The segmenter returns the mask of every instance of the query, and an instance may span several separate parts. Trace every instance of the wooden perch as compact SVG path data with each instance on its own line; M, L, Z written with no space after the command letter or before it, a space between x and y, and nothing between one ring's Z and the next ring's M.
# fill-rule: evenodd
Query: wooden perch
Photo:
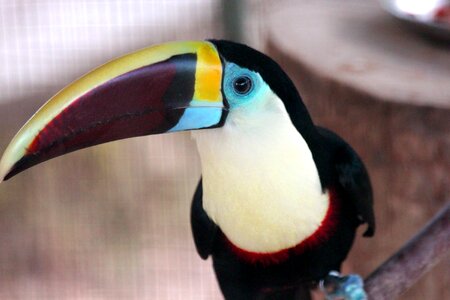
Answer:
M422 276L440 261L447 256L450 248L450 204L447 204L442 210L438 212L428 224L415 236L409 241L395 254L373 272L365 281L365 288L368 295L369 299L373 299L382 300L387 299L391 300L396 298L408 289Z

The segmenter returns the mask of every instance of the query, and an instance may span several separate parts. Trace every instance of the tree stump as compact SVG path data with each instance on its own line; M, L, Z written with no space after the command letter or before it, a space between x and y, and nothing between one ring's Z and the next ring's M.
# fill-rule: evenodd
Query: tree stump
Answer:
M354 271L367 275L411 237L446 203L450 201L450 51L449 45L438 45L415 34L387 14L374 2L347 1L315 1L289 2L275 9L266 23L267 39L266 51L285 69L297 86L315 122L335 131L349 142L362 157L368 168L374 186L376 215L378 224L376 237L372 239L358 238L343 271ZM450 281L448 260L436 267L408 292L401 299L450 299L449 289L445 286Z

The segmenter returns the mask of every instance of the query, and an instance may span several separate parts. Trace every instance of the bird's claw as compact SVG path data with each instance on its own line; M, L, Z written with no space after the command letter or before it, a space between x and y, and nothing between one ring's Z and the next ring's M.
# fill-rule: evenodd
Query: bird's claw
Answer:
M355 274L351 274L346 276L341 276L337 271L331 271L325 278L320 281L320 288L325 294L327 300L367 300L367 296L364 290L364 284L362 279L359 275Z

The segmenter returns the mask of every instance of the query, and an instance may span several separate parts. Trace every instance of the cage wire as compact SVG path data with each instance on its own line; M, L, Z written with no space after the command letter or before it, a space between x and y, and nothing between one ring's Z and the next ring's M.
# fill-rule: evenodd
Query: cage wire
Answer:
M190 202L200 174L200 166L195 146L187 133L139 138L102 145L53 160L29 170L2 185L0 191L0 299L222 299L209 261L202 261L196 253L190 230L189 217ZM1 0L0 5L0 91L0 149L4 149L14 134L32 113L37 108L64 86L93 68L115 57L146 46L172 40L185 40L223 37L221 2L217 0L116 1L96 0L21 0L13 1ZM257 23L250 29L250 38L257 42L259 36ZM251 4L259 12L259 7L253 0Z

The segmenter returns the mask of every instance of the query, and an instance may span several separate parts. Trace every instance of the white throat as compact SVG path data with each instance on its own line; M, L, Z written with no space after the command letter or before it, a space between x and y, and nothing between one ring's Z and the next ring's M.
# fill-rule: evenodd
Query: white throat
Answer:
M211 219L216 223L231 242L243 250L261 253L270 253L293 247L312 235L324 219L329 205L328 193L322 193L320 179L310 150L302 137L293 125L280 99L271 91L262 99L258 99L257 105L239 107L230 111L225 126L221 128L196 131L191 132L196 141L202 164L203 188L203 208Z

